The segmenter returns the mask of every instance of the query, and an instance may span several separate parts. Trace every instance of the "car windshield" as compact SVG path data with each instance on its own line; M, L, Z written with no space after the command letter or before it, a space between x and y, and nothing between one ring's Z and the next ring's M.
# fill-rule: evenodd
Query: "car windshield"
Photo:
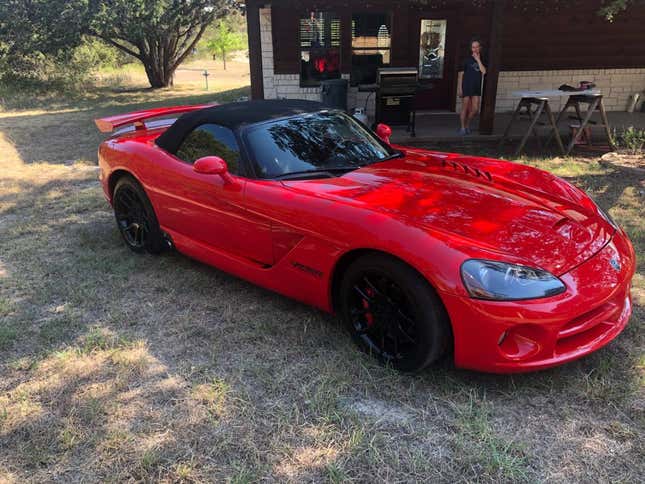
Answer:
M329 111L322 111L259 124L252 127L245 133L245 139L260 170L260 178L274 178L305 177L309 175L330 176L353 170L365 165L385 160L398 155L396 151L390 148L352 118L344 113Z

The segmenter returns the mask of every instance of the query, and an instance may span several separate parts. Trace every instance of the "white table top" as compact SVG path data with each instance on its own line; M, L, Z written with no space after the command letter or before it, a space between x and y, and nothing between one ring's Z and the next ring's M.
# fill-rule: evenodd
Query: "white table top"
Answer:
M567 97L574 95L590 95L592 96L601 95L601 91L597 89L586 90L582 91L563 91L556 89L552 90L533 90L535 91L528 90L516 91L512 92L512 97L531 98L544 98Z

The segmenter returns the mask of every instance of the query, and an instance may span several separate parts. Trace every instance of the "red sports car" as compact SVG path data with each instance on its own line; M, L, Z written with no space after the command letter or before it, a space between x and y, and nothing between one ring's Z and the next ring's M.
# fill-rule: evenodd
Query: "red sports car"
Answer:
M458 367L493 372L518 372L542 369L573 360L605 346L624 329L631 314L630 284L635 268L635 253L625 232L581 190L549 173L523 165L490 159L390 145L386 126L379 126L380 137L344 113L323 108L319 103L283 100L232 103L219 106L183 106L143 111L96 120L101 131L121 129L99 146L100 178L125 243L134 251L157 253L168 247L277 292L339 315L359 347L403 372L418 370L448 355ZM181 113L178 119L148 120Z

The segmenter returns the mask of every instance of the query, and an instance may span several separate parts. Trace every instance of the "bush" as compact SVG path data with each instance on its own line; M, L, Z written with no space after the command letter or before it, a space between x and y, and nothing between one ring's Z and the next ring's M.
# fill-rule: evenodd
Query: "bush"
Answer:
M72 60L75 65L83 65L89 69L94 70L102 68L118 68L133 62L134 58L126 54L122 51L110 46L99 40L92 38L86 38L82 44L73 50Z
M621 134L620 139L620 145L624 147L630 154L637 155L643 153L643 148L645 145L645 129L640 129L630 126Z
M55 55L47 55L37 51L24 55L6 55L0 59L0 89L7 91L19 91L40 92L80 90L93 80L94 73L100 68L108 66L117 67L127 62L126 56L115 49L95 39L85 39L82 44L74 49L63 51Z

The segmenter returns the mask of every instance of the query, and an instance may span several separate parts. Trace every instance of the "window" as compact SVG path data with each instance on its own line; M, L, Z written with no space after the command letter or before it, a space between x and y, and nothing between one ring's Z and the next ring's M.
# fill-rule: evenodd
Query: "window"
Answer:
M420 35L419 76L422 79L442 79L444 75L444 66L447 20L431 19L421 19Z
M352 60L351 85L366 84L376 83L377 69L390 64L391 40L391 29L390 16L382 13L359 13L352 16Z
M350 116L336 112L323 111L259 124L248 129L244 135L248 147L257 164L260 178L284 177L290 175L304 175L308 173L337 173L345 170L350 171L365 165L386 159L395 153Z
M312 11L305 17L300 19L300 38L301 72L300 78L301 86L318 86L322 80L340 78L340 46L341 36L340 19L335 15L329 12Z
M182 160L192 164L198 159L207 156L217 156L226 161L230 173L235 174L239 174L240 151L235 135L231 129L215 124L203 124L189 133L180 146L177 152L176 156Z

